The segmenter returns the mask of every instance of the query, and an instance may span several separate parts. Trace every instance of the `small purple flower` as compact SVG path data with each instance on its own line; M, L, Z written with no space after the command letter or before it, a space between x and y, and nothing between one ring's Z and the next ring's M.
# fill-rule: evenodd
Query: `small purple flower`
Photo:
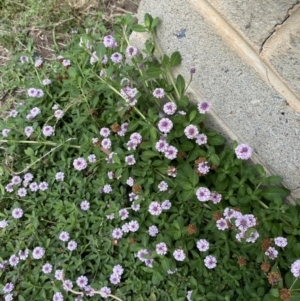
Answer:
M27 195L27 192L25 188L22 188L18 189L18 190L17 194L18 192L18 196L23 197Z
M115 285L119 283L120 283L121 279L120 275L114 274L115 273L111 274L110 278L110 282Z
M63 296L61 292L56 292L53 296L53 301L63 301L64 300Z
M11 293L7 294L6 294L4 298L4 301L12 301L13 299L13 294Z
M20 60L22 64L29 61L29 58L26 56L22 56L21 55Z
M52 108L53 110L57 110L59 107L58 103L57 105L56 103Z
M7 227L8 226L8 222L5 220L1 220L0 223L0 229L3 229Z
M165 95L164 89L162 88L156 88L153 92L153 96L156 98L160 99L164 97Z
M199 201L204 202L209 201L210 197L210 193L209 189L208 189L204 187L201 187L197 189L196 194L197 197Z
M130 164L130 166L135 164L136 162L136 161L133 155L130 155L125 157L125 161L129 166Z
M168 200L166 200L162 202L161 207L163 210L169 210L170 209L172 205L170 201Z
M159 203L155 201L150 203L148 211L149 211L151 215L153 215L157 216L161 214L162 213L162 209L160 203Z
M36 97L38 98L42 98L44 95L44 93L42 89L36 89Z
M198 129L197 127L193 125L191 125L187 126L184 130L184 132L185 134L188 139L192 139L196 138L199 133Z
M300 276L300 260L296 260L291 266L291 272L295 278L299 278Z
M53 135L54 133L54 129L53 127L48 125L49 126L44 126L42 130L44 136L48 137Z
M198 164L198 171L202 174L204 175L208 173L210 168L208 165L208 162L204 161L206 162L202 162Z
M81 170L85 169L87 167L87 163L85 159L81 157L80 157L76 159L75 159L73 163L73 165L75 169L80 171Z
M172 146L168 146L166 150L165 151L165 157L170 160L172 160L176 158L177 156L178 151L176 147Z
M30 173L26 173L24 176L24 180L27 182L28 182L32 181L33 177L34 176Z
M196 70L196 69L197 68L194 67L190 68L189 72L190 70L190 74L195 74Z
M235 225L240 231L244 232L251 226L249 220L247 216L244 216L242 215L235 220Z
M77 247L77 243L73 240L72 240L68 242L67 249L71 251L74 251Z
M123 57L120 53L116 52L117 53L113 53L111 56L111 59L113 63L119 63L121 62Z
M102 287L100 290L100 296L104 298L108 298L111 293L111 289L107 287Z
M119 215L121 219L121 220L125 220L129 217L129 213L127 209L122 209L119 211Z
M10 183L5 186L5 190L8 192L13 192L13 185L14 184Z
M62 231L59 236L59 239L64 242L68 241L70 238L70 236L68 232L64 231Z
M137 211L141 210L140 209L140 204L135 204L134 202L131 206L132 210Z
M52 269L53 269L53 266L49 263L47 263L43 265L42 270L44 274L48 274L51 273Z
M113 268L113 273L120 276L123 274L124 270L122 266L120 265L115 265Z
M104 127L105 128L101 128L100 131L100 135L106 138L110 135L110 130L109 129Z
M14 287L13 283L9 282L10 283L6 283L3 288L3 292L5 293L9 293L13 291Z
M197 241L197 247L200 252L206 252L209 248L209 243L208 241L204 239L201 239Z
M64 67L69 67L71 64L70 60L66 59L63 59L62 64Z
M9 132L10 132L10 129L3 129L2 131L2 135L3 137L7 137Z
M159 243L156 246L156 253L159 255L164 255L166 254L168 250L167 245L163 242Z
M99 61L99 56L98 58L97 54L95 50L92 54L92 56L90 58L90 64L93 64Z
M259 237L259 233L256 231L253 232L252 231L248 238L246 238L246 242L248 242L255 243L255 242L258 238Z
M63 284L63 289L66 291L68 291L72 289L73 288L73 284L71 280L68 279L64 281Z
M144 262L148 259L146 258L152 255L151 254L147 249L142 249L138 251L136 256L139 257L137 258L143 262Z
M122 229L118 228L115 228L112 232L112 236L114 239L118 239L122 238L123 234L123 233Z
M92 163L96 162L96 156L93 154L92 154L88 156L88 160L91 164Z
M276 237L274 240L275 245L276 245L283 248L287 246L287 242L288 243L286 238L282 237Z
M216 221L217 228L222 231L227 230L225 229L229 229L228 228L227 220L223 218L219 219Z
M163 192L161 191L166 191L168 189L168 185L165 181L161 181L158 185L158 186L159 191Z
M86 286L87 286L88 282L88 278L87 277L82 275L83 276L78 277L76 281L76 282L78 286L78 287L83 288Z
M217 204L221 202L222 196L223 195L216 193L218 192L211 192L210 196L210 200L215 204Z
M277 258L278 254L278 251L273 247L269 247L265 253L265 255L267 255L270 259L275 260L273 259Z
M148 232L150 236L155 237L159 232L158 228L154 225L153 225L149 227Z
M27 249L23 250L25 251L20 250L18 254L21 261L22 260L26 260L29 254L29 250Z
M101 144L104 149L110 149L111 147L111 140L108 138L106 138L102 140Z
M26 136L29 137L30 137L33 132L34 132L34 128L32 126L29 126L25 127L24 131Z
M205 266L209 269L211 269L215 268L217 263L217 259L213 256L211 255L209 255L205 257L204 262Z
M20 219L23 215L23 210L20 208L16 208L14 209L13 209L12 213L12 217L16 219Z
M51 80L49 79L44 79L42 82L43 85L46 86L50 85L51 84Z
M198 110L200 114L204 114L211 108L211 104L209 102L205 101L202 101L204 102L198 104Z
M138 231L139 227L139 223L136 221L131 221L128 223L128 227L129 231L134 232Z
M168 118L163 118L159 121L158 126L159 130L163 133L168 133L172 130L173 126L173 122Z
M103 191L103 192L107 194L111 192L112 192L112 188L110 184L106 184L105 186L104 184Z
M245 144L239 144L235 149L235 151L237 158L244 160L248 160L252 155L252 151L251 147Z
M63 117L64 113L62 110L58 109L59 110L55 110L54 115L56 119L61 119Z
M13 185L19 185L22 181L21 177L17 176L13 176L11 182Z
M173 256L175 260L180 261L185 261L183 260L187 257L186 256L183 250L181 249L177 249L173 252Z
M44 256L45 252L45 249L41 247L37 247L33 249L32 254L33 258L36 259L40 259Z
M55 180L59 181L63 181L64 179L64 173L62 172L58 172L57 174L56 172L55 179Z
M55 278L58 280L62 280L62 276L63 274L62 270L56 270L55 273Z
M19 261L19 257L15 255L11 255L9 259L9 264L14 267L15 266L17 265Z
M90 203L86 200L85 200L81 202L80 205L80 206L83 211L87 211L90 207Z
M33 192L35 192L39 190L39 187L37 183L36 182L32 182L29 186L30 190Z
M126 56L131 58L137 55L138 51L136 47L132 46L128 46L126 49Z
M187 290L187 294L186 297L188 301L192 301L191 297L192 295L193 290L189 290L188 292Z
M163 111L166 112L164 113L168 115L172 115L176 112L177 108L176 104L173 103L173 102L169 102L165 104L163 108Z
M14 110L11 110L9 114L10 117L16 117L18 115L18 111Z
M44 181L39 184L39 189L42 191L44 191L48 189L48 185L49 186L47 182Z
M161 152L165 152L167 149L169 145L168 144L165 139L161 139L157 142L156 143L155 148L156 146L157 151Z
M38 59L34 62L36 63L34 64L36 68L41 67L43 64L43 60L42 59Z
M31 97L37 97L37 89L33 88L29 88L27 92L28 96Z
M133 186L134 182L134 181L132 177L129 177L126 182L127 185L131 187Z
M105 36L104 39L103 44L104 42L105 47L110 48L114 48L115 42L114 36L113 38L111 35L107 35L109 36Z
M142 137L140 133L134 132L136 133L131 134L130 136L130 140L135 142L136 144L140 144L142 141Z

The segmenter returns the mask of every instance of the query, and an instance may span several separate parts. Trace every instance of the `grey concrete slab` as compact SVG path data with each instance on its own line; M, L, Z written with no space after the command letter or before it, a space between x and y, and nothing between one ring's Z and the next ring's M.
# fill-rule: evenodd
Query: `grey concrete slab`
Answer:
M271 35L274 30L276 25L281 24L287 18L289 9L291 9L295 4L300 2L297 0L246 0L248 1L240 0L207 0L223 17L247 38L250 40L258 52L265 40Z
M162 21L158 29L157 41L164 53L169 55L174 51L179 50L183 58L182 64L178 70L184 77L189 78L188 69L193 66L197 69L192 86L196 92L195 99L199 101L204 98L212 102L215 114L211 116L210 126L221 129L223 120L230 131L241 142L247 143L254 148L255 154L267 168L284 177L284 182L287 187L294 190L300 187L300 141L299 137L300 125L300 114L296 113L287 105L285 100L270 86L230 48L203 17L194 11L187 0L142 0L140 6L138 14L141 23L145 12L149 13L154 17L159 17ZM143 38L138 35L132 35L132 43L139 44Z
M264 50L261 55L265 59L269 61L272 66L285 82L300 96L300 26L300 3L295 11L294 11L289 19L272 37L264 46Z

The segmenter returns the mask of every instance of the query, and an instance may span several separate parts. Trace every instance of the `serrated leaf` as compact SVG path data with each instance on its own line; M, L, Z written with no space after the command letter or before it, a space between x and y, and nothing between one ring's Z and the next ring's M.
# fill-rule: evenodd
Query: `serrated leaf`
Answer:
M181 62L181 54L177 51L173 53L172 54L170 60L170 65L171 67L175 67L179 65Z

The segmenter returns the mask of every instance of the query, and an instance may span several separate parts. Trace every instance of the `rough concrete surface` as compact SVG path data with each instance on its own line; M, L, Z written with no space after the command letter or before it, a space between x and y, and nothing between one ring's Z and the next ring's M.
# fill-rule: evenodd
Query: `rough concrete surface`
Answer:
M187 0L142 0L140 6L138 14L141 23L145 13L149 13L154 17L159 17L162 21L157 31L158 35L157 40L163 52L169 55L174 51L179 50L183 58L182 64L178 70L185 78L189 78L188 68L195 66L197 70L191 87L196 91L195 100L200 101L204 98L213 103L214 113L210 115L210 125L220 131L224 126L225 135L230 131L233 137L237 137L239 142L249 143L254 149L255 155L269 169L284 178L284 184L289 188L294 190L300 187L300 139L298 139L300 132L300 114L296 113L287 105L285 100L233 51L214 30L210 23L195 11ZM143 38L140 34L134 34L131 38L132 43L138 45Z
M264 42L273 32L277 24L278 25L285 21L288 16L288 11L300 0L246 0L248 1L240 0L206 0L215 8L238 30L247 38L251 41L253 46L259 51Z
M276 32L268 41L265 45L262 53L261 54L262 58L269 61L272 66L285 82L300 96L300 4L298 4L295 11L293 12L291 16Z

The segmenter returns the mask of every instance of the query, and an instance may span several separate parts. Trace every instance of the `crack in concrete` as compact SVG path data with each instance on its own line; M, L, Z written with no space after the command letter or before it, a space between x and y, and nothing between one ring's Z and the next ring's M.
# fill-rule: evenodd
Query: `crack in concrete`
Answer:
M288 9L285 17L284 18L282 22L275 24L274 29L266 38L261 45L259 50L259 54L261 54L264 49L264 46L269 39L276 33L277 29L281 26L290 18L292 14L292 10L300 3L300 0L299 0Z

